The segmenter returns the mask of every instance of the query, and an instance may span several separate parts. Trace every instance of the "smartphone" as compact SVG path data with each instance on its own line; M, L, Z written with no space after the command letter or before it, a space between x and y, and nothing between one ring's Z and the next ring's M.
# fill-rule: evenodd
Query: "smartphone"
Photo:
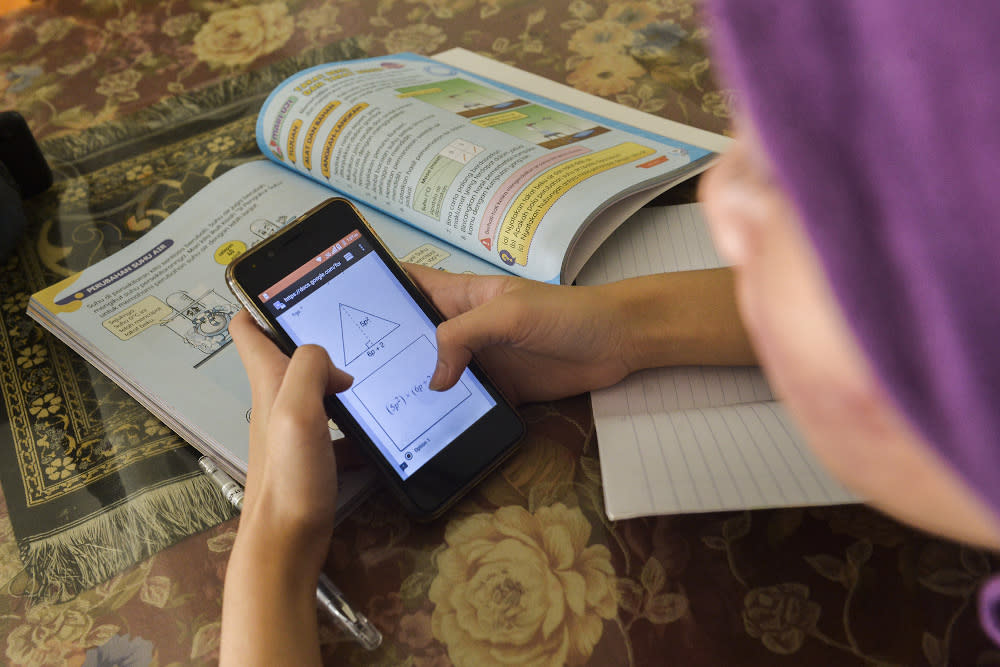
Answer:
M351 388L326 398L327 414L364 450L410 513L421 519L435 518L514 451L526 428L517 412L474 360L453 388L440 392L427 388L437 360L436 328L443 318L408 276L352 203L337 197L325 201L227 265L226 281L237 298L288 355L303 343L323 346L335 365L355 376Z

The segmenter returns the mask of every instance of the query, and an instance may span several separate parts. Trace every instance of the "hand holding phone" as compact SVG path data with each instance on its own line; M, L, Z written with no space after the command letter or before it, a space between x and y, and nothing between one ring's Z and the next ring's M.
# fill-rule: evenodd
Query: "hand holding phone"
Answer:
M283 541L279 546L271 530L257 537L269 540L272 549L293 545L303 566L307 563L318 571L326 555L333 526L336 501L337 467L322 399L324 394L349 388L352 378L330 364L326 354L316 347L305 347L290 358L277 349L245 311L234 316L230 326L235 345L244 364L252 390L254 410L250 425L250 462L256 472L246 480L247 514L257 511L279 523ZM262 502L266 508L255 507Z
M336 366L355 377L352 387L329 398L326 405L330 417L361 445L410 512L423 519L438 515L511 453L525 430L518 414L475 362L449 390L437 392L427 387L437 361L435 330L442 318L406 274L351 203L340 198L328 200L228 265L227 281L237 298L288 355L299 345L310 343L324 347Z

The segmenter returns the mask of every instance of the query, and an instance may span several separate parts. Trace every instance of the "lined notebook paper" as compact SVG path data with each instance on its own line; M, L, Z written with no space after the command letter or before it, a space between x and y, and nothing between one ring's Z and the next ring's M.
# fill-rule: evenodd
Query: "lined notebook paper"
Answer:
M614 520L648 515L851 502L858 500L830 477L808 449L757 368L689 367L647 370L634 374L616 386L592 393L607 515ZM587 264L577 280L578 284L598 284L647 274L723 266L697 205L645 208L614 233Z

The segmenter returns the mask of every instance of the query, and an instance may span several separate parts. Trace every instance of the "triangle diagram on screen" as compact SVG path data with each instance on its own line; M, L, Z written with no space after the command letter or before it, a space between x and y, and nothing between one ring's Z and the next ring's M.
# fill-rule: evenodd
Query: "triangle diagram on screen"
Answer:
M345 365L350 364L383 338L400 326L398 323L382 318L361 310L341 303L339 306Z

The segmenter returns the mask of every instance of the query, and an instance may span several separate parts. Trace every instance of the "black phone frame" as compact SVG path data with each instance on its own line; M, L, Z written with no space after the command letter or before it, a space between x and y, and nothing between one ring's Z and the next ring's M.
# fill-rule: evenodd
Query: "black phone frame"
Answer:
M357 442L410 514L423 521L437 517L514 452L525 431L525 424L515 409L474 359L468 367L494 400L495 406L406 479L402 479L335 394L324 400L327 413L348 437ZM291 355L296 345L258 299L258 295L316 256L318 252L357 229L371 238L374 250L418 306L436 327L445 319L411 279L374 230L349 200L336 197L324 201L230 263L226 271L226 282L237 298L284 352Z

